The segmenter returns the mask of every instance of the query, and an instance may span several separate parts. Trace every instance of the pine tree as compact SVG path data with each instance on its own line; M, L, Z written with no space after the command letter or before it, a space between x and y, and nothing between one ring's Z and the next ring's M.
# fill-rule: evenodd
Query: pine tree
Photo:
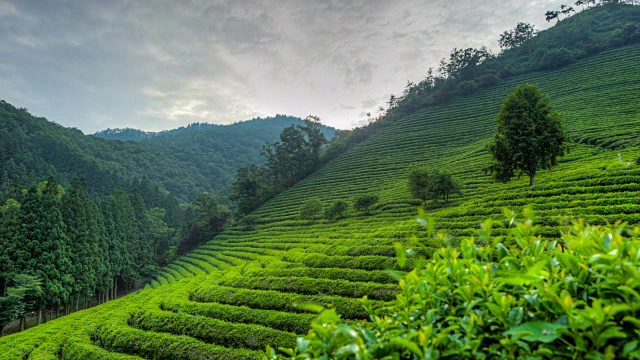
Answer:
M38 194L37 188L33 187L28 191L21 209L21 223L20 236L21 242L17 257L17 265L24 269L27 274L38 277L42 282L42 292L33 299L39 314L38 322L42 321L42 313L45 308L52 306L59 310L60 306L67 304L73 283L72 266L69 257L69 239L66 234L66 227L63 221L60 209L60 189L54 177L50 177L42 190L42 195Z
M96 234L92 231L91 226L93 214L87 192L85 181L81 179L74 178L69 189L64 195L62 199L62 210L64 221L67 226L70 243L70 254L73 266L72 272L74 280L71 296L77 311L81 302L85 301L93 295L96 285L96 269L95 265L98 260L96 257L98 249L98 240Z

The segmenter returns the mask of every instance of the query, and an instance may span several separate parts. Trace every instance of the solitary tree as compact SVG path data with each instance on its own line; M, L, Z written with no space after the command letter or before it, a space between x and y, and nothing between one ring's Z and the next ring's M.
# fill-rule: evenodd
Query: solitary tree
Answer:
M559 113L552 111L549 99L544 95L536 85L525 84L517 87L516 91L508 96L503 102L499 116L497 132L492 143L487 147L495 162L488 168L496 181L506 182L515 176L526 174L530 179L530 186L535 185L535 175L539 169L547 169L557 164L557 159L565 154L568 150L562 119Z

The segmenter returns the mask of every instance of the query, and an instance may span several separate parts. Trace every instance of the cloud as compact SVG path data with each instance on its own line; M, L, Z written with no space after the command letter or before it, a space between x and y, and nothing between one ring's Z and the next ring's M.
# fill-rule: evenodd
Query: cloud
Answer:
M109 2L94 0L64 3L29 0L0 1L0 98L64 125L77 127L88 133L108 127L132 126L148 130L166 129L195 121L227 123L257 116L284 113L301 116L316 114L330 125L346 128L362 123L364 113L376 111L392 92L400 93L408 80L419 81L451 48L488 45L495 48L498 34L520 21L528 21L545 28L543 13L548 8L559 5L557 1L538 1L509 4L496 0L482 2L457 0L406 1L358 0L305 1L295 0L141 1L114 0Z

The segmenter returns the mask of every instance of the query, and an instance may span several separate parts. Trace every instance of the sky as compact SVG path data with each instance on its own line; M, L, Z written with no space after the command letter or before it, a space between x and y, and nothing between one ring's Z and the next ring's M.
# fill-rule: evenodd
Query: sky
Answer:
M311 114L319 116L325 124L344 129L365 124L367 111L374 113L393 93L400 94L408 80L416 82L424 78L429 67L433 67L454 48L486 46L497 52L499 34L521 21L533 23L539 30L549 27L544 18L546 10L558 8L562 0L513 1L495 0L474 1L468 0L355 0L349 1L281 0L277 1L241 0L74 0L0 0L0 99L67 127L75 127L87 133L109 128L131 127L151 131L175 128L195 121L225 124L256 117L283 114L305 117Z

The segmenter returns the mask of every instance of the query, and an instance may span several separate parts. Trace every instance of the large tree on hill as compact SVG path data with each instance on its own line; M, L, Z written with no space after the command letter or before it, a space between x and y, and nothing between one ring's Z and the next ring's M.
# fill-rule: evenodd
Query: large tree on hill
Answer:
M535 185L535 176L538 170L547 169L557 164L557 159L565 154L568 150L562 118L559 113L553 111L548 97L544 96L537 86L529 84L525 84L520 86L503 101L500 113L498 117L498 128L492 143L487 147L493 158L493 163L488 169L497 181L506 182L515 176L525 174L529 177L531 186Z

